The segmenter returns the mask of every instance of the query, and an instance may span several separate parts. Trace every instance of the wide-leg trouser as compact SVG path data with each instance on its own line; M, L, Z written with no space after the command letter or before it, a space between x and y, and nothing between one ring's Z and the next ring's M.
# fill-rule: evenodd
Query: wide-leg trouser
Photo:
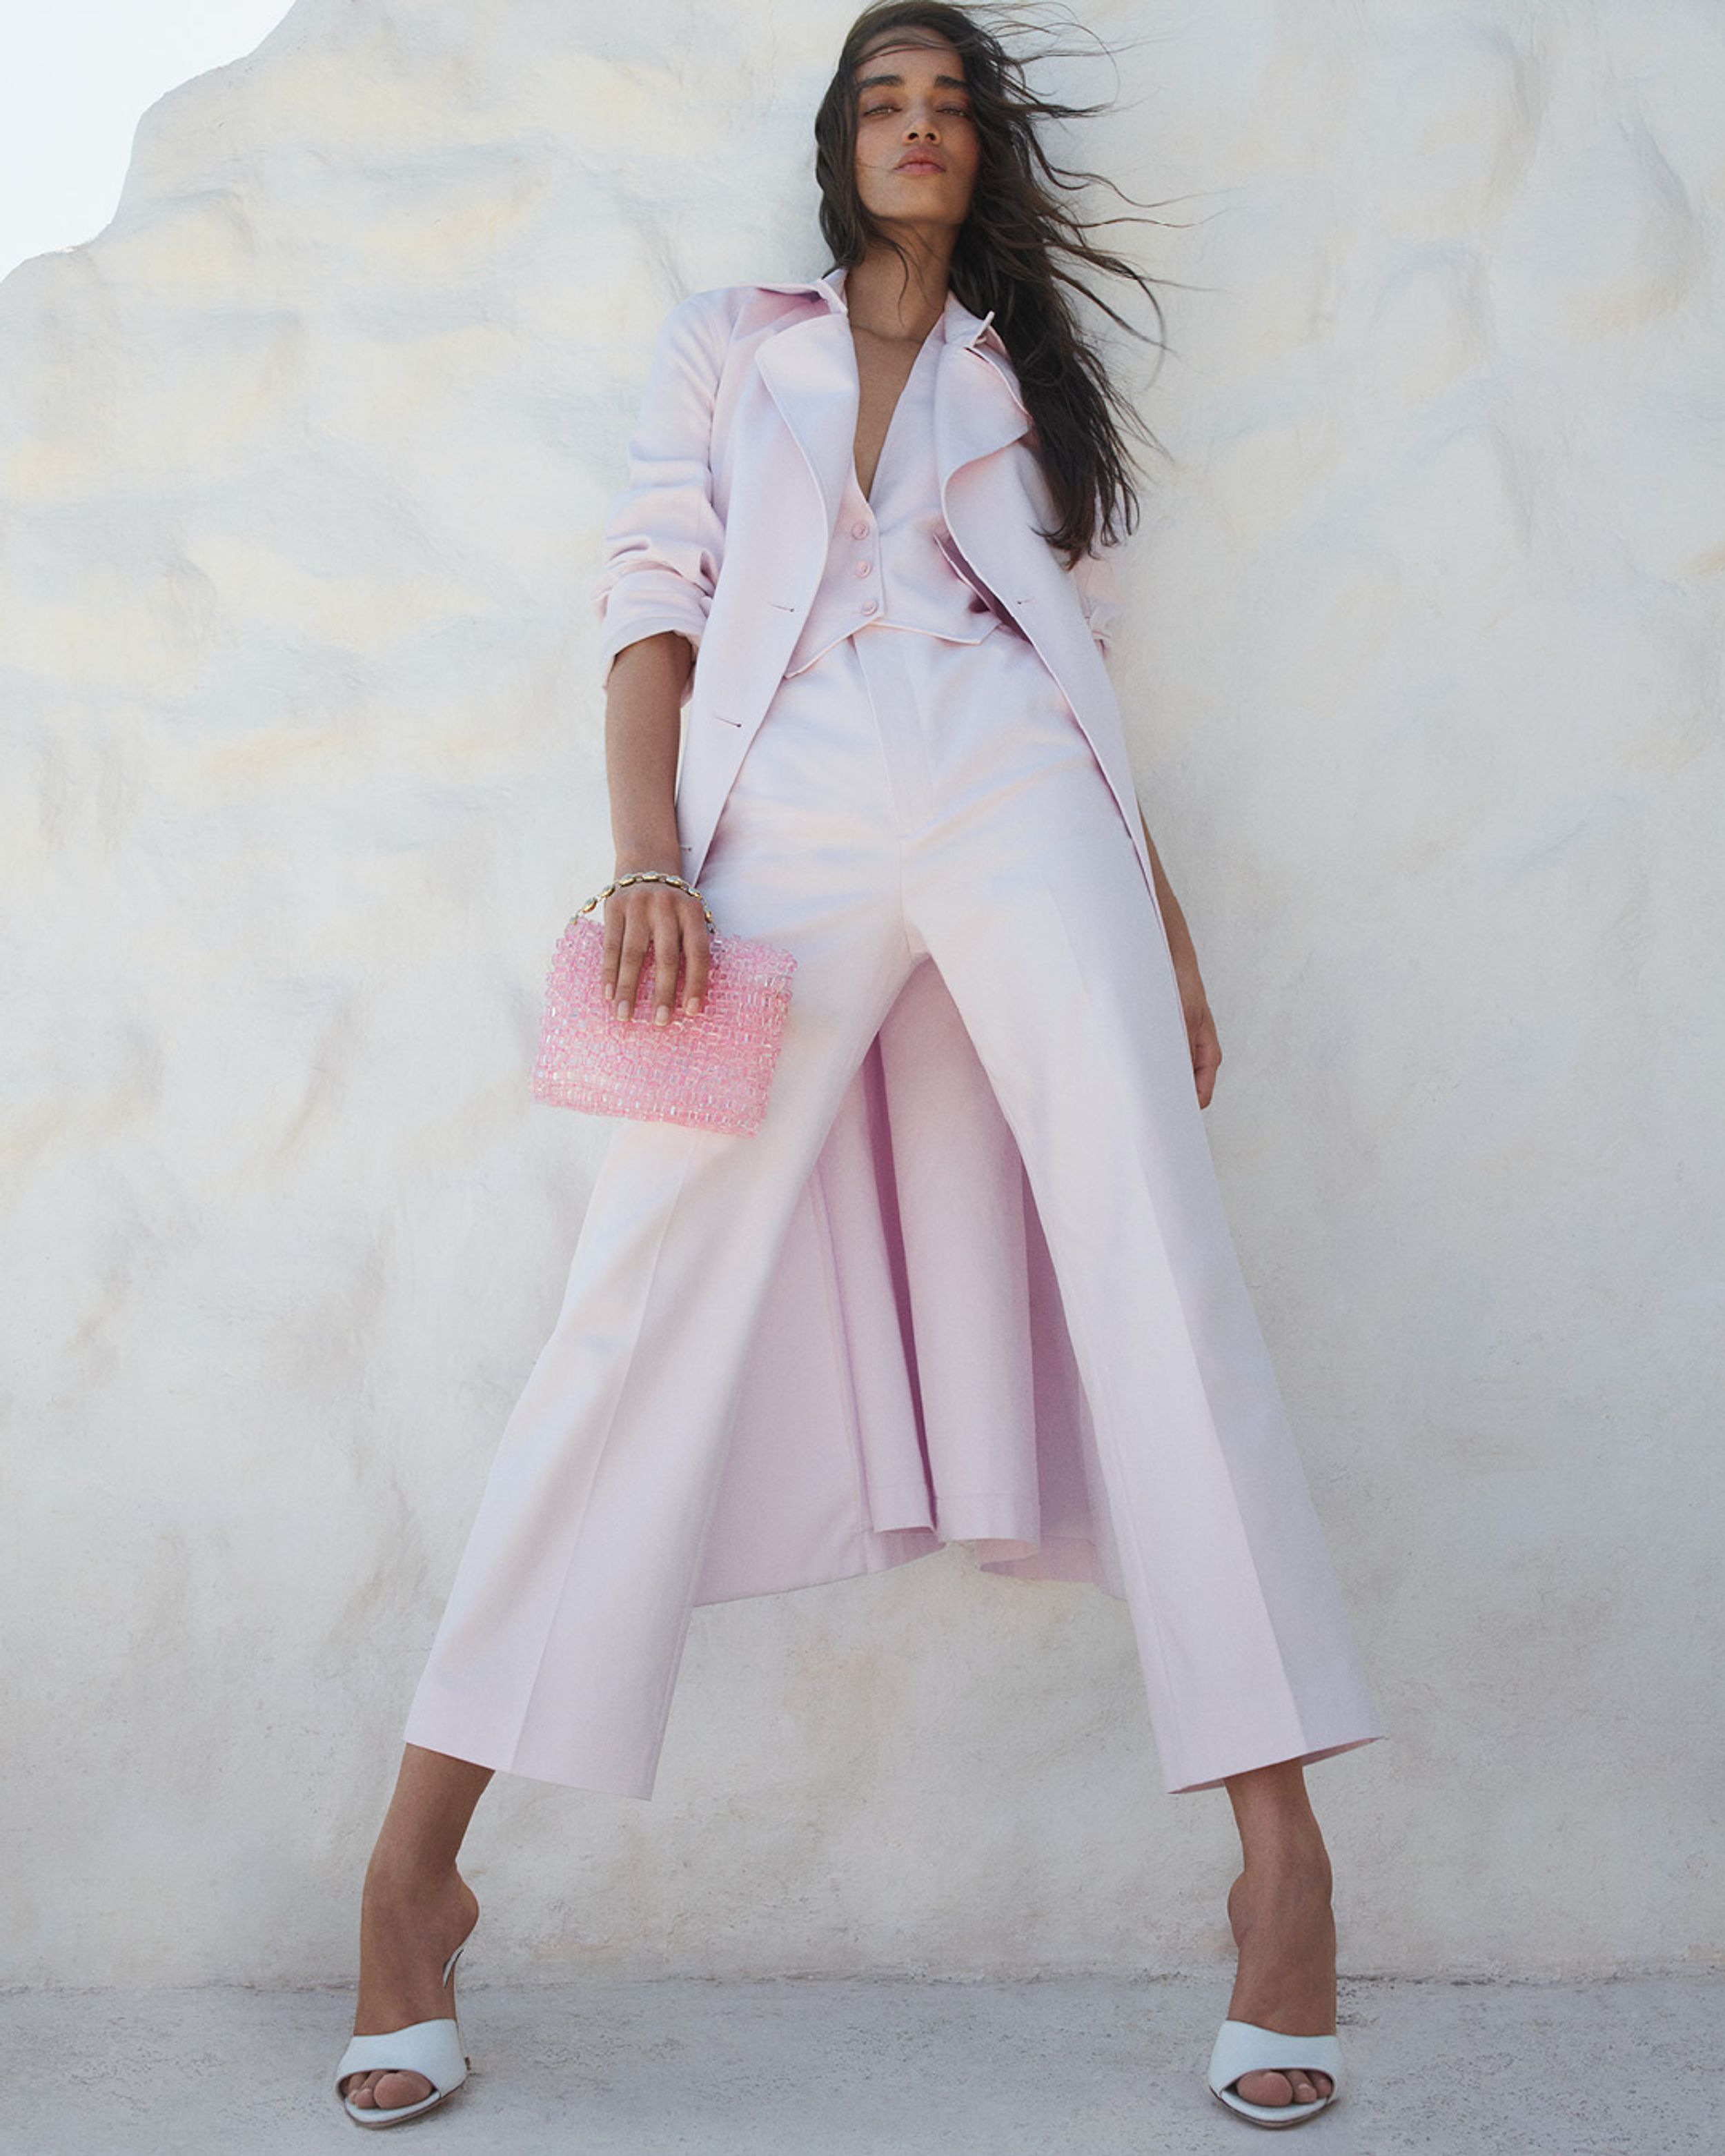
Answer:
M1065 697L1028 642L1004 629L973 646L872 624L781 685L732 786L701 882L721 930L791 948L799 961L766 1122L751 1138L634 1122L614 1127L583 1219L559 1317L505 1430L404 1732L412 1743L554 1784L650 1795L750 1336L794 1207L847 1087L910 970L927 957L939 968L1021 1150L1089 1403L1164 1783L1178 1792L1279 1759L1322 1758L1383 1735L1227 1224L1195 1094L1186 1033L1168 949L1119 809Z

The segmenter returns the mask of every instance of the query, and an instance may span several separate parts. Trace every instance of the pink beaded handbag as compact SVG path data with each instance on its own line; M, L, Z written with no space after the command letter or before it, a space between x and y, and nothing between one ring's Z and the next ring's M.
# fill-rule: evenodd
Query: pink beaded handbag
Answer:
M709 980L701 1010L692 1016L680 1010L665 1027L653 1023L653 956L644 958L631 1018L618 1019L602 985L603 926L588 915L610 892L636 881L662 881L701 896L681 879L655 870L619 878L588 901L567 925L551 963L532 1086L535 1099L595 1115L667 1122L744 1136L757 1132L764 1114L788 1005L794 956L759 942L711 934ZM701 901L710 931L713 916Z

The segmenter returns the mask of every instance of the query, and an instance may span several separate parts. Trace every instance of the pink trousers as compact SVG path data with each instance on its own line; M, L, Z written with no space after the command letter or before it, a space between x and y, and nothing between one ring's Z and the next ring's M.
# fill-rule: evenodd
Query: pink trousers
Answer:
M506 1428L404 1732L413 1744L549 1782L627 1795L651 1794L751 1329L793 1210L846 1089L911 969L932 958L952 996L1019 1147L1051 1255L1087 1400L1158 1754L1170 1792L1204 1787L1258 1764L1327 1757L1383 1735L1229 1229L1195 1095L1187 1036L1168 945L1119 810L1064 696L1029 643L1005 629L973 647L880 624L866 628L780 685L729 793L701 884L721 932L776 942L797 953L792 1005L765 1124L748 1139L640 1122L614 1126L582 1226L559 1317Z

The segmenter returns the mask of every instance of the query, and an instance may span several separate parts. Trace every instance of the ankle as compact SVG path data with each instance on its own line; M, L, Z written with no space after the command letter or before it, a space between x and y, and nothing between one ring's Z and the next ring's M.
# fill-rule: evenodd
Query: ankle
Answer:
M434 1861L412 1851L394 1850L380 1845L368 1862L364 1881L365 1890L391 1898L419 1902L439 1899L459 1886L459 1876L454 1861Z
M1242 1855L1243 1876L1250 1889L1261 1886L1283 1889L1295 1886L1327 1896L1334 1890L1331 1861L1321 1839L1292 1836L1255 1839L1250 1850Z

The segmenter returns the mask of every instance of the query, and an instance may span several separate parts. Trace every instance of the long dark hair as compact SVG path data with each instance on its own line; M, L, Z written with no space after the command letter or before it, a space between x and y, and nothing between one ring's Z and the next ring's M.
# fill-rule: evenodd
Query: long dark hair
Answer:
M907 263L905 249L867 212L855 184L855 73L862 50L886 30L918 31L947 40L962 56L980 155L970 211L957 235L948 276L952 290L976 314L993 313L1034 424L1035 444L1060 518L1054 530L1039 534L1071 561L1088 551L1099 533L1111 543L1137 528L1139 506L1125 434L1155 442L1081 331L1068 290L1078 292L1133 335L1140 334L1072 271L1075 264L1132 280L1148 295L1161 331L1163 311L1149 280L1123 259L1093 244L1097 224L1157 220L1080 218L1061 194L1099 183L1129 201L1109 180L1052 163L1035 133L1038 121L1091 117L1107 106L1066 105L1040 96L1025 79L1029 59L1014 54L970 12L940 0L875 0L851 23L814 121L820 228L835 266L854 267L874 242L890 246ZM1032 59L1062 56L1060 48L1049 48Z

